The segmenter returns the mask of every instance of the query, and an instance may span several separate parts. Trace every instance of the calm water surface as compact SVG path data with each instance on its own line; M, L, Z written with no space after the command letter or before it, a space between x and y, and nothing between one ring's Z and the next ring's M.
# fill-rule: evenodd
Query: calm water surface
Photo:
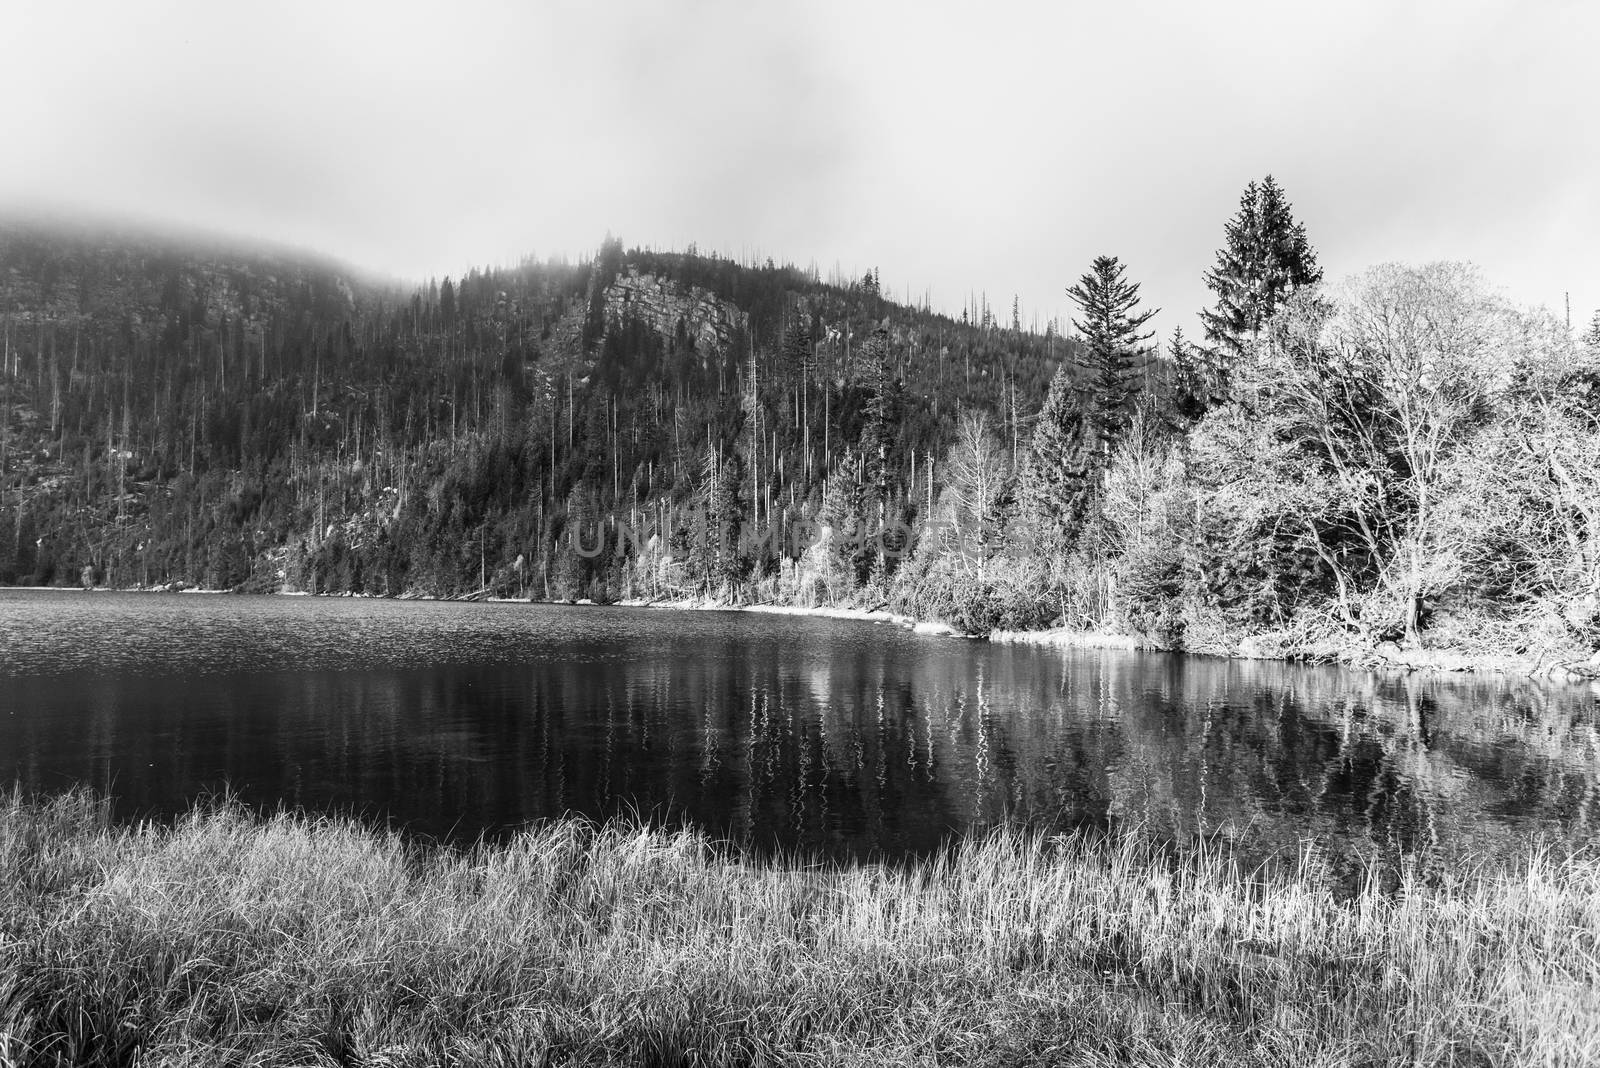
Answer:
M636 813L667 823L687 822L758 849L797 849L839 858L892 858L925 853L960 832L1006 820L1056 829L1142 825L1171 835L1218 834L1267 851L1315 834L1337 855L1416 853L1438 860L1523 846L1534 834L1585 842L1600 823L1600 719L1593 690L1491 680L1459 681L1156 654L1040 649L930 637L867 623L760 614L335 599L0 591L0 776L36 792L86 784L114 796L121 816L167 816L225 787L250 804L351 812L427 835L458 839L503 832L543 816Z

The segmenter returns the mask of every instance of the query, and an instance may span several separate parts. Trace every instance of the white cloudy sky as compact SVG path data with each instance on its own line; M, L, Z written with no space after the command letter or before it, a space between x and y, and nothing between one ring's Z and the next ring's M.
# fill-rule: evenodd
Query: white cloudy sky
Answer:
M1062 290L1102 251L1122 256L1168 331L1207 301L1200 279L1245 182L1271 171L1285 185L1331 276L1383 260L1474 259L1517 300L1560 308L1569 290L1576 322L1600 305L1600 6L1580 0L1510 3L1353 0L1298 6L1279 0L994 4L777 2L569 3L61 3L12 0L0 13L8 43L0 74L0 203L168 221L308 246L368 267L413 278L548 253L584 254L610 229L630 244L714 248L859 271L876 264L887 287L957 309L970 289L1008 313L1012 294L1042 316L1067 310Z

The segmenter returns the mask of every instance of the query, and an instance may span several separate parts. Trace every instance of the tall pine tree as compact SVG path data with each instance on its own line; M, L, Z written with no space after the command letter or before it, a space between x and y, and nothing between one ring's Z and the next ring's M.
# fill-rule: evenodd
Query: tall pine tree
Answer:
M881 327L875 330L861 351L867 395L863 413L864 417L859 441L864 465L864 479L872 494L878 520L883 517L888 502L891 476L899 468L899 458L896 454L896 431L902 415L903 386L895 374L894 358L888 331Z
M797 314L785 332L780 352L780 361L785 373L794 380L809 384L815 373L815 348L812 334L804 316Z
M1210 405L1212 385L1216 376L1213 354L1201 346L1195 345L1185 338L1181 326L1176 326L1168 343L1168 351L1172 375L1168 420L1180 427L1188 426L1198 420Z
M1082 397L1066 364L1057 370L1036 423L1026 463L1020 481L1018 496L1023 520L1037 539L1040 550L1056 550L1074 537L1092 487L1097 451L1090 420L1086 418Z
M1295 221L1290 204L1278 183L1269 175L1259 184L1250 181L1242 195L1238 213L1225 225L1225 246L1217 252L1216 266L1204 273L1205 284L1218 296L1214 308L1201 312L1207 340L1217 348L1218 365L1223 373L1252 346L1275 311L1295 290L1318 283L1323 276L1302 224Z
M1140 330L1159 309L1139 312L1139 285L1124 279L1124 267L1115 256L1098 256L1090 269L1066 294L1080 307L1083 317L1072 321L1084 340L1076 358L1088 395L1088 412L1103 452L1108 452L1127 427L1139 389L1149 351L1145 345L1155 334Z

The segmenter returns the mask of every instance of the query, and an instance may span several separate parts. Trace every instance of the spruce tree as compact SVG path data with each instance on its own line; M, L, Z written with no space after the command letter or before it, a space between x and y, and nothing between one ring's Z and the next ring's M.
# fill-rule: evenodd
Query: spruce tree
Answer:
M447 276L444 280L439 291L439 304L441 317L447 329L453 326L456 318L456 303L455 290L451 279Z
M1291 204L1270 174L1259 185L1252 180L1244 191L1237 214L1225 225L1225 246L1217 252L1216 266L1204 273L1205 284L1217 295L1216 307L1202 312L1207 340L1216 347L1222 372L1249 349L1277 308L1297 289L1319 283L1323 275L1302 225L1294 220Z
M748 508L743 495L744 469L741 456L733 450L723 454L714 449L707 451L701 465L700 482L685 524L675 533L691 571L700 580L704 593L730 589L743 579L748 567L740 539Z
M903 387L895 373L894 359L888 331L880 326L860 349L866 397L859 441L864 467L864 482L870 487L880 519L888 500L891 474L898 469L898 457L894 456L897 427L902 415Z
M1055 374L1036 423L1018 494L1023 518L1039 541L1039 549L1049 551L1072 539L1093 484L1093 473L1097 455L1092 427L1084 409L1083 397L1065 364Z
M1140 330L1159 309L1139 312L1139 285L1124 279L1124 267L1115 256L1099 256L1093 261L1092 268L1066 293L1080 307L1084 318L1072 320L1083 339L1076 359L1089 394L1089 412L1100 444L1107 453L1127 426L1149 351L1145 345L1155 334Z
M1185 337L1181 326L1176 326L1168 343L1168 351L1173 373L1168 419L1180 427L1189 425L1201 418L1209 408L1220 401L1215 391L1218 376L1213 352Z
M780 352L782 365L792 377L807 382L815 375L815 350L811 331L803 316L796 316L785 332Z

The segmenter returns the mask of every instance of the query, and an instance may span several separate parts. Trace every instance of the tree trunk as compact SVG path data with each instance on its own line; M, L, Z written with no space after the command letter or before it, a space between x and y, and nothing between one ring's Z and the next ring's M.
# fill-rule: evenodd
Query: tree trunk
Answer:
M1405 643L1407 648L1415 649L1420 647L1419 629L1423 603L1423 595L1414 592L1408 595L1406 604L1405 625Z

